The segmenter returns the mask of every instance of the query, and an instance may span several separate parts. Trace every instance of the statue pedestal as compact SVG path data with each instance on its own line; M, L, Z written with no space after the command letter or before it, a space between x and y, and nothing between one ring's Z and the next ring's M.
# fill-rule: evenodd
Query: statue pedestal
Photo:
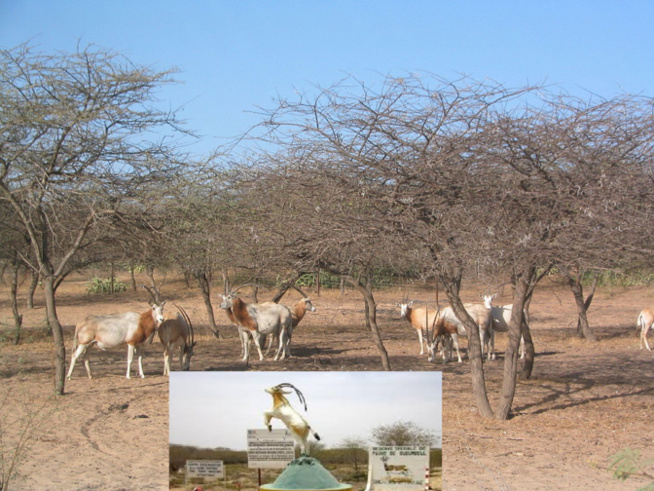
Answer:
M323 467L318 460L307 456L302 456L290 462L286 469L280 474L274 482L270 484L262 485L260 489L266 491L284 491L288 490L299 491L311 491L315 490L328 491L351 491L352 485L339 483L329 471Z

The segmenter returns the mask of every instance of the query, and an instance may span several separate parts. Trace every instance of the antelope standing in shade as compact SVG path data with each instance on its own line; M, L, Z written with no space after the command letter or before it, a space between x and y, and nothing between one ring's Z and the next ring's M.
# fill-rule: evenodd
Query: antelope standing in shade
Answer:
M289 308L291 313L292 321L292 326L287 332L288 356L291 357L291 350L290 348L293 331L305 316L307 312L313 312L317 311L310 299L302 290L295 286L291 287L295 289L304 297L294 306L293 310ZM277 337L271 337L266 350L267 355L272 345L278 342ZM276 302L265 302L261 305L276 305Z
M193 354L193 350L196 344L194 337L194 330L190 318L184 309L175 305L179 311L174 317L165 319L161 324L157 330L159 338L164 347L164 367L163 376L169 376L170 372L170 356L178 346L180 350L180 370L185 371L190 370L190 365Z
M446 340L449 335L456 349L459 362L461 362L458 346L458 336L467 336L467 331L462 321L459 320L450 306L437 310L430 310L423 308L412 308L413 302L404 301L400 306L401 315L417 330L421 349L419 354L423 354L423 338L427 345L429 361L433 360L435 349L440 339ZM472 303L465 303L464 307L468 313L479 327L479 331L482 347L482 358L484 351L484 346L490 344L492 326L490 322L490 310L483 305ZM490 345L488 351L488 360L492 359ZM433 330L432 335L427 335L427 330Z
M495 332L508 332L513 308L513 304L508 304L500 306L493 306L492 301L496 295L483 295L482 297L486 306L491 309L491 317L492 327L490 345L494 354ZM525 349L524 336L521 335L519 348L521 360L525 357ZM528 325L528 314L525 309L523 312L524 320Z
M640 330L640 349L642 350L644 344L648 351L652 351L648 343L647 338L648 331L649 331L654 323L654 309L646 308L641 311L638 317L637 322L637 326Z
M423 339L427 349L428 361L433 361L435 357L435 350L438 348L439 342L443 341L442 355L444 364L446 361L449 347L450 356L452 343L456 349L458 361L462 362L459 350L458 341L458 334L466 335L466 331L460 323L446 322L443 316L443 310L433 310L421 307L415 308L413 306L414 301L409 302L405 300L400 305L400 313L401 317L406 319L416 330L418 334L420 346L420 355L424 354L423 347Z
M287 334L292 328L292 319L290 309L280 304L268 305L253 303L247 303L240 299L233 291L226 295L222 295L223 301L219 307L225 310L231 309L234 321L253 337L260 359L264 359L261 340L261 335L272 335L279 336L279 347L273 359L284 359L287 354L288 344ZM249 343L244 342L244 350L243 361L247 361L249 357Z

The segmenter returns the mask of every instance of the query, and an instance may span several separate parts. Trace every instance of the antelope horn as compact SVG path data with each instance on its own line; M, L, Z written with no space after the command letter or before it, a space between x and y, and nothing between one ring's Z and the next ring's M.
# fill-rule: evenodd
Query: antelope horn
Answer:
M290 286L300 293L303 297L304 298L308 298L308 294L307 296L306 293L305 293L298 287L294 285Z
M158 305L161 305L160 296L160 292L155 288L151 288L147 286L144 284L140 285L148 291L154 303Z
M305 411L307 411L307 406L306 401L301 391L298 389L293 385L289 383L284 383L277 385L278 388L282 388L287 387L293 389L296 393L299 399L301 404L303 404Z
M180 312L184 318L184 319L189 327L190 333L190 339L192 345L194 342L194 331L190 318L186 312L183 308L174 303L173 304Z
M242 288L249 286L252 286L257 288L261 288L261 286L255 283L246 283L242 285L237 286L239 287L233 288L230 292L230 294L234 294L235 293Z

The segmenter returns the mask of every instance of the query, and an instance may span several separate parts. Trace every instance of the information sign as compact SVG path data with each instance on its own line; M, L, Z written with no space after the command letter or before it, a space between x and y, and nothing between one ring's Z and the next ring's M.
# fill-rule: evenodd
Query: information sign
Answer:
M224 470L223 461L215 460L186 460L186 479L195 478L216 479L220 479L224 477Z
M278 429L270 431L261 429L251 429L247 431L248 453L248 467L261 469L268 468L285 468L289 462L295 459L295 442L289 430Z
M425 472L429 467L429 446L386 446L382 447L369 447L369 473L367 490L381 491L423 491L425 482Z

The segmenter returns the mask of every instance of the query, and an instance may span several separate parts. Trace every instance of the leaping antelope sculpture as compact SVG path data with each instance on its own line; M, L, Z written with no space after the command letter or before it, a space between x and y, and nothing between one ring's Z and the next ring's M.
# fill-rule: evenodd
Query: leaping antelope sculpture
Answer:
M301 455L309 455L309 449L308 438L311 433L316 440L320 440L319 435L313 431L308 423L290 404L284 395L291 394L294 390L306 412L307 409L306 400L301 392L293 385L289 383L283 383L272 387L266 388L265 391L271 395L273 399L273 405L272 409L264 412L264 422L269 431L272 431L271 419L276 418L281 420L289 430L300 447ZM283 389L289 388L293 391Z

